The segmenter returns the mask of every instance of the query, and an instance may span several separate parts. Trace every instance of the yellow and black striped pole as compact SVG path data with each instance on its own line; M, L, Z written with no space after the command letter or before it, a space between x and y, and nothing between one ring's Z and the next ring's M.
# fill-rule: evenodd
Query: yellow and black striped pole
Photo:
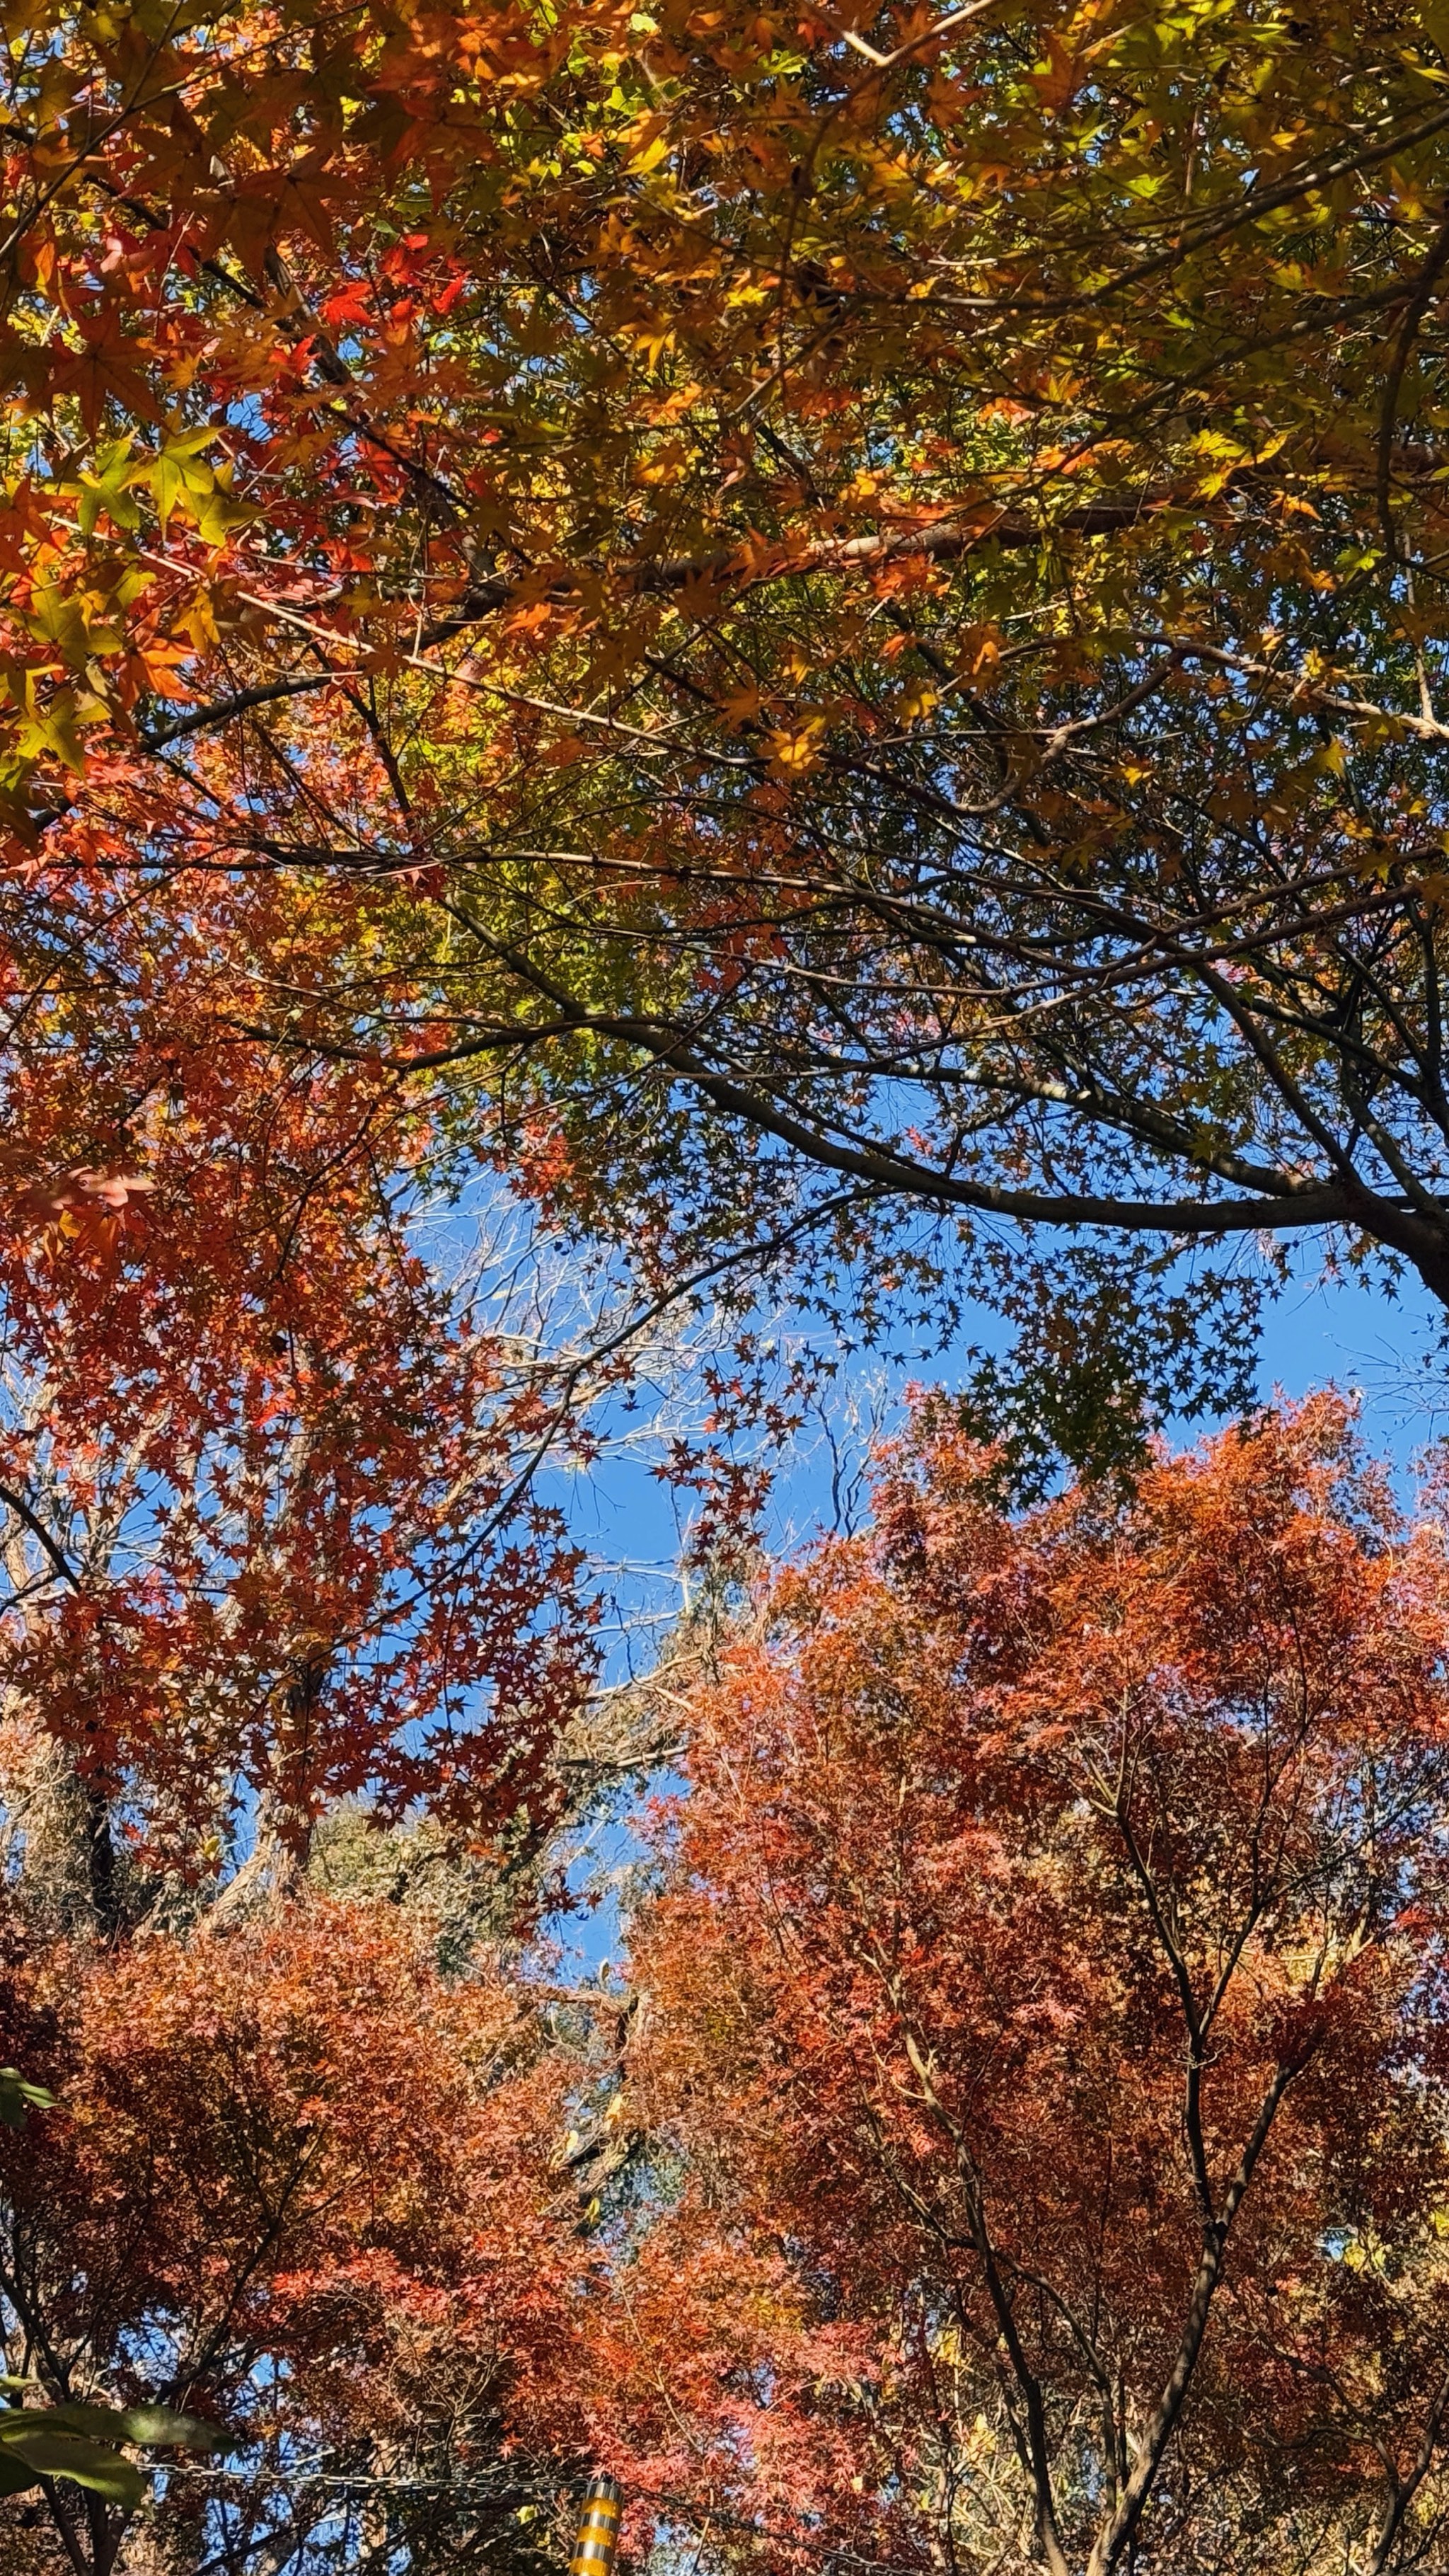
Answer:
M606 2475L597 2475L590 2482L584 2497L570 2565L570 2576L613 2576L618 2545L623 2493L617 2481Z

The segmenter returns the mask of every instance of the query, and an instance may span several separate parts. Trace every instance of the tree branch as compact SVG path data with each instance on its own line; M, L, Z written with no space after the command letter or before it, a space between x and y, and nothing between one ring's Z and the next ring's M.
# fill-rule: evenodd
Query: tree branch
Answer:
M1088 2564L1088 2576L1110 2576L1134 2542L1196 2369L1232 2226L1296 2067L1280 2064L1275 2071L1218 2217L1204 2227L1201 2254L1176 2356L1160 2397L1138 2447L1134 2465L1112 2517L1099 2532Z

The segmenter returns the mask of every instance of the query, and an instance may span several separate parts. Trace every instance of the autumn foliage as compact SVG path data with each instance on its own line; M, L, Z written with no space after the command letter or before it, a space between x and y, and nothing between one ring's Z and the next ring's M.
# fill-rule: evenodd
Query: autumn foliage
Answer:
M350 1067L332 1150L363 1170L405 1100L571 1229L602 1234L654 1298L706 1275L789 1285L832 1313L918 1293L952 1314L964 1283L1011 1314L1058 1447L1093 1465L1133 1450L1139 1414L1248 1393L1242 1265L1174 1282L1175 1248L1339 1231L1449 1296L1442 988L1444 28L1434 7L1043 1L1028 10L654 5L233 7L202 15L138 5L11 11L0 183L0 368L9 434L0 500L0 730L15 1061L83 994L112 1079L69 1081L52 1153L21 1133L10 1204L83 1216L100 1188L151 1178L107 937L138 935L165 975L178 931L210 915L197 1001L213 1047L250 1090ZM999 1221L1090 1227L1046 1262L1001 1249ZM268 878L306 937L254 936ZM209 1091L209 1056L181 1049L171 1087Z
M546 1756L591 1671L590 1612L559 1511L532 1493L527 1464L559 1429L559 1384L519 1350L471 1229L440 1208L421 1232L438 1181L428 1123L363 1067L281 1064L246 1033L247 992L286 976L299 953L322 969L326 928L304 891L199 877L164 919L113 897L101 871L47 894L57 982L42 1002L10 980L6 999L21 1023L9 1077L11 1217L0 1253L7 1368L0 1436L10 1595L0 1652L11 1735L42 1726L91 1793L152 1858L186 1870L221 1864L249 1801L297 1848L326 1803L366 1789L391 1814L423 1794L478 1836L526 1810L547 1821Z
M1159 1460L1121 1503L1079 1492L1017 1524L991 1506L983 1458L932 1412L886 1467L869 1536L827 1545L763 1594L755 1624L694 1694L689 1796L659 1826L670 1878L640 1927L633 1967L647 2001L632 2064L640 2109L679 2156L677 2187L642 2230L614 2343L620 2455L650 2427L656 2488L762 2562L1046 2567L1411 2565L1442 2524L1445 2300L1444 1939L1449 1567L1436 1514L1404 1528L1336 1403L1325 1399L1189 1458Z
M549 2042L546 2004L482 1957L465 1982L440 1978L412 1924L387 1907L314 1901L239 1939L151 1940L82 1962L71 1945L19 1955L9 1926L3 2052L42 2072L62 2103L3 2144L4 2296L17 2324L13 2365L37 2373L53 2395L177 2402L227 2427L232 2456L220 2466L170 2462L139 2516L114 2512L70 2486L0 2504L0 2549L16 2572L59 2568L65 2523L88 2570L184 2570L212 2551L245 2570L270 2568L284 2534L311 2571L405 2550L467 2567L530 2560L529 2518L550 2530L559 2478L569 2476L576 2428L566 2400L595 2254L577 2230L577 2194L559 2159L570 2052Z
M962 8L771 0L221 0L27 0L0 18L0 2062L57 2099L0 2139L0 2317L21 2402L151 2399L227 2421L231 2461L161 2460L145 2506L55 2477L0 2501L0 2544L33 2576L423 2576L556 2557L587 2465L621 2475L635 2560L956 2576L1434 2576L1449 2535L1444 1992L1449 1603L1440 1485L1404 1520L1335 1398L1255 1412L1255 1314L1305 1238L1449 1306L1446 670L1449 23L1440 0L969 0ZM872 1526L739 1589L765 1466L844 1357L897 1329L953 1347L960 1380L883 1459ZM604 1691L606 1582L569 1518L567 1477L659 1387L662 1472L702 1487L703 1588L652 1686ZM669 1750L688 1791L651 1821L627 1968L575 1989L534 1944L558 1883L556 1831ZM405 1902L415 1872L488 1905L456 1940ZM1188 1458L1151 1446L1154 1421L1243 1419ZM682 1424L675 1335L702 1348L703 1419ZM321 1867L339 1819L358 1846L343 1886ZM983 1301L1017 1338L972 1344Z
M994 1463L937 1398L881 1463L872 1526L772 1575L728 1632L691 1648L686 1792L659 1807L624 1970L577 1986L487 1934L447 1844L353 1825L337 1846L347 1894L296 1881L205 1910L188 1933L55 1936L24 1873L8 1915L0 2052L61 2100L0 2143L14 2358L55 2394L157 2400L225 2421L235 2445L224 2463L159 2459L144 2509L10 2498L0 2524L49 2576L67 2512L84 2576L176 2576L209 2552L256 2576L284 2537L308 2572L548 2564L590 2464L622 2479L629 2553L683 2544L711 2569L853 2566L1105 2576L1116 2567L1400 2571L1431 2562L1446 2503L1445 1837L1449 1810L1449 1568L1436 1488L1406 1522L1338 1398L1325 1397L1015 1519L1000 1508Z

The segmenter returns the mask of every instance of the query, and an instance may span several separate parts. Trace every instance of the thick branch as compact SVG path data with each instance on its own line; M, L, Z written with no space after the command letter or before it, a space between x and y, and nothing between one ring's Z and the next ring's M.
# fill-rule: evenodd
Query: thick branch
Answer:
M1352 1180L1301 1182L1284 1174L1275 1197L1131 1201L1089 1191L1067 1194L1004 1188L933 1168L883 1143L836 1140L756 1092L711 1070L681 1034L660 1023L587 1011L523 957L491 940L479 923L459 913L476 936L546 999L569 1027L635 1047L687 1081L719 1110L800 1153L811 1162L882 1189L944 1208L957 1207L1031 1224L1085 1225L1208 1239L1226 1234L1349 1224L1405 1253L1444 1302L1449 1305L1449 1244L1438 1241L1423 1220ZM403 1058L397 1069L404 1074L433 1069L477 1051L477 1041ZM512 1042L528 1038L526 1028L513 1027Z
M1408 2508L1432 2463L1449 2411L1449 2376L1440 2385L1431 2406L1414 2464L1406 2477L1392 2476L1389 2495L1363 2576L1383 2576L1401 2531Z
M28 1503L8 1487L0 1485L0 1504L9 1509L37 1540L56 1574L74 1589L81 1589L80 1578L57 1543Z
M577 570L557 570L543 588L543 598L564 605L606 573L613 593L639 596L668 595L698 584L744 593L776 581L816 572L868 571L916 556L942 561L958 559L988 543L1014 548L1037 546L1055 534L1096 535L1128 529L1154 510L1181 500L1173 491L1145 492L1121 500L1090 503L1048 524L1014 511L986 506L980 519L968 525L939 524L811 543L641 559L631 565L587 565ZM143 737L143 747L150 751L226 723L258 706L315 691L337 676L328 672L293 675L251 688L200 707ZM472 584L452 612L423 629L417 650L427 652L528 596L538 596L538 575L533 572ZM350 641L339 633L339 650Z
M1169 2443L1176 2428L1197 2365L1231 2230L1295 2068L1280 2064L1265 2095L1251 2135L1223 2201L1221 2215L1203 2228L1202 2249L1176 2356L1161 2395L1143 2435L1132 2470L1112 2517L1099 2533L1089 2561L1088 2576L1110 2576L1134 2542Z

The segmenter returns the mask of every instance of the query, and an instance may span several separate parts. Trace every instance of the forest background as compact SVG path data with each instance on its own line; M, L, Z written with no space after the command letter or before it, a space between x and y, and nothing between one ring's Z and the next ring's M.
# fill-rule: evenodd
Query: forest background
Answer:
M29 0L6 13L0 228L0 1367L0 2328L0 2548L21 2576L404 2576L559 2564L591 2468L624 2484L628 2559L689 2570L1431 2571L1449 2560L1448 1581L1439 1421L1449 1268L1445 748L1449 22L1425 4L972 0L952 9L446 0ZM1368 1384L1389 1473L1329 1374ZM1346 1369L1304 1337L1336 1314Z

